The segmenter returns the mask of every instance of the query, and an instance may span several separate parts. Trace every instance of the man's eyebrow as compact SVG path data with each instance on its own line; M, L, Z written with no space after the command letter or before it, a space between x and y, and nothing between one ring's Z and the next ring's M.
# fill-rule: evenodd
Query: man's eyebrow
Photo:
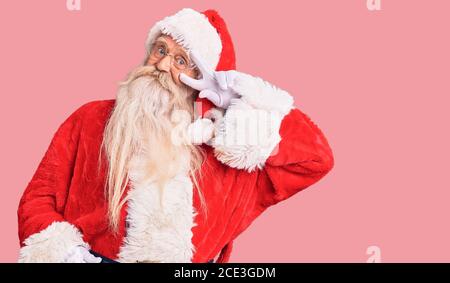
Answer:
M183 56L187 58L189 58L189 57L186 52L182 47L180 47L176 48L177 51L182 53ZM156 42L160 42L165 44L167 48L168 46L168 45L165 39L161 37L157 39Z
M189 57L184 49L180 48L179 49L179 50L182 54L184 57L189 58Z
M158 42L159 42L163 43L167 45L167 41L166 43L165 39L161 38L159 38L155 41Z

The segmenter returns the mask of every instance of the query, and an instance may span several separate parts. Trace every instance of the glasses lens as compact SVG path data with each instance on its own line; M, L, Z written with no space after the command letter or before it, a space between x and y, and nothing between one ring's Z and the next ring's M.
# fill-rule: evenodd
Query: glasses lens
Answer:
M167 46L163 43L159 42L156 42L152 47L151 51L151 55L155 58L160 59L166 56L169 56L173 64L176 68L180 70L191 69L196 68L195 64L183 55L175 55L169 54L167 50Z
M160 43L155 43L152 48L152 50L151 52L154 57L158 58L162 58L166 53L166 48L164 44Z
M190 63L188 59L181 55L178 55L174 57L174 63L175 67L181 70L188 68Z

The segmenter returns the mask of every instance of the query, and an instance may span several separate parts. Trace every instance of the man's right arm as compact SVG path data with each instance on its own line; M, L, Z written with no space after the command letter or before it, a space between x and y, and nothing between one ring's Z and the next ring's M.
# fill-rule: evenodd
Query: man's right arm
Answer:
M90 248L88 244L83 241L83 237L78 229L64 219L63 214L74 166L75 160L82 123L82 116L87 104L79 108L68 117L57 130L50 144L35 173L24 192L21 198L18 209L18 222L20 246L19 262L64 262L64 256L75 246L80 245Z

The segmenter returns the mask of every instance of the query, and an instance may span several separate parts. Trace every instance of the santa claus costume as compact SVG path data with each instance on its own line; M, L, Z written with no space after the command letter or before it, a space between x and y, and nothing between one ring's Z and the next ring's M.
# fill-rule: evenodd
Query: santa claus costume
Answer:
M200 207L200 200L191 176L182 173L165 184L164 193L169 203L165 212L161 213L157 201L159 192L152 183L129 182L126 189L129 199L121 210L118 233L114 233L109 229L107 213L108 209L104 191L106 164L104 159L100 164L98 159L106 123L115 105L115 99L89 102L81 106L68 117L57 130L42 160L22 196L18 210L20 249L19 262L61 262L71 247L81 245L106 257L122 262L207 262L219 255L216 262L228 262L233 242L263 211L315 183L332 169L334 162L332 152L324 135L308 116L294 106L293 97L287 92L257 77L244 74L235 83L235 88L241 97L226 109L216 122L215 139L238 130L233 122L238 109L265 111L278 114L279 120L272 124L263 144L253 143L234 145L216 143L200 145L207 154L201 169L202 176L199 186L207 205L207 217ZM217 71L235 70L235 55L231 38L223 19L213 9L200 13L191 9L184 9L173 15L165 18L152 27L148 36L147 49L160 34L170 35L188 50L195 50L204 57L206 62ZM130 175L140 175L139 168Z

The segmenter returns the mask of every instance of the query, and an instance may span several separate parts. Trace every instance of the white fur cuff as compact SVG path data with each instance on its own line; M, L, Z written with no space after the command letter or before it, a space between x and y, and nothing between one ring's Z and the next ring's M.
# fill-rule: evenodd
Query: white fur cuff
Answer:
M293 99L291 95L284 91L259 78L242 73L235 78L233 89L242 96L238 99L232 99L231 104L226 111L224 117L215 122L216 126L215 136L212 142L216 158L223 163L234 168L246 170L250 172L256 169L262 169L266 161L272 154L276 154L281 137L279 131L284 116L288 114L293 107Z
M90 250L89 244L85 243L79 230L71 224L67 222L54 222L43 230L30 236L24 241L25 245L20 249L18 263L60 263L64 261L64 257L71 248L80 244Z
M239 169L244 169L250 172L257 168L261 169L269 156L273 153L281 139L279 134L279 130L282 119L282 115L275 111L269 111L257 109L253 109L241 99L238 99L228 108L224 117L218 124L212 144L215 149L215 155L218 160L227 165Z
M241 99L245 102L252 106L252 108L271 111L277 111L283 116L288 114L293 107L293 97L287 92L258 77L254 77L244 73L240 73L240 75L235 78L233 88L236 92L242 96Z

